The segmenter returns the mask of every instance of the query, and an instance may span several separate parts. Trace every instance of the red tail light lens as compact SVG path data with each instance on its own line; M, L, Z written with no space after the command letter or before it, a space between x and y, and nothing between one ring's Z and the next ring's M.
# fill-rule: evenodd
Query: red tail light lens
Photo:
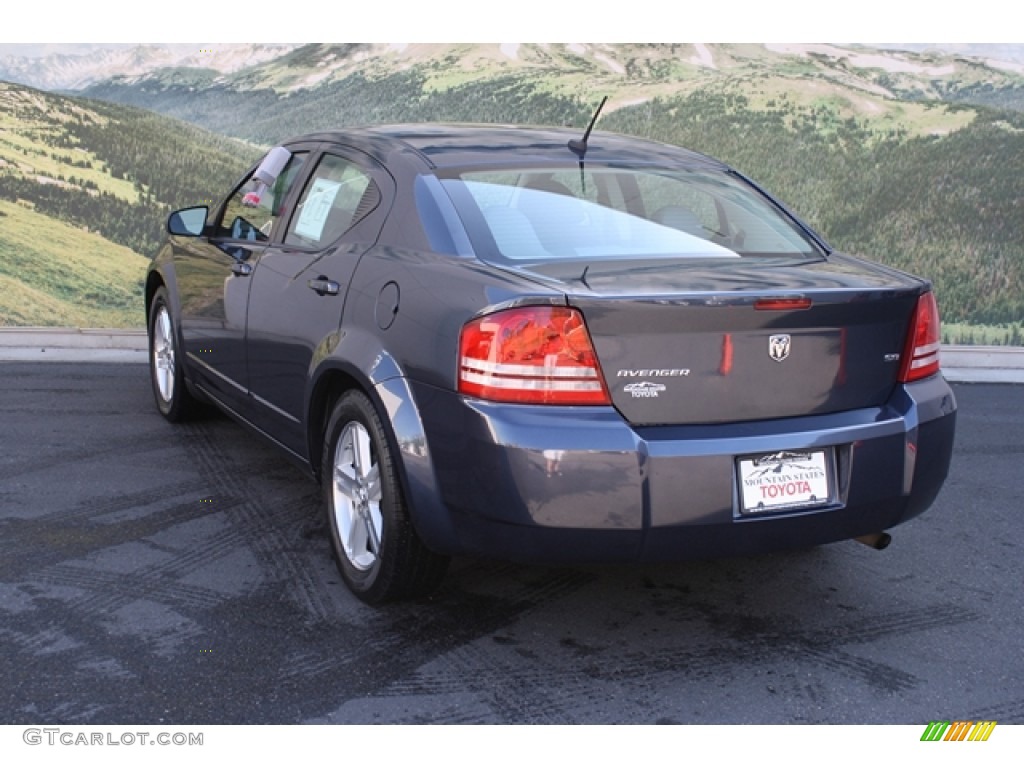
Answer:
M573 308L532 306L503 310L474 320L465 325L461 333L458 383L459 393L493 401L540 404L587 405L606 404L610 402L592 343L581 313Z
M905 383L922 379L936 374L940 369L939 352L941 339L940 322L936 301L932 292L927 292L919 297L914 315L908 332L898 380Z

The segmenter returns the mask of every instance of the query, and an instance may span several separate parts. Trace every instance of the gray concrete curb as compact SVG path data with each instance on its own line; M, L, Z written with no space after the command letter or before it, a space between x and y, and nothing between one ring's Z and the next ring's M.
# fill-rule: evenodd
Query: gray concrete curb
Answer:
M1024 348L1014 347L943 345L940 355L943 374L948 381L968 383L1024 383Z
M84 329L60 327L1 327L0 332L0 361L104 362L146 363L148 341L146 331L142 329Z
M142 363L147 362L147 335L144 329L90 329L43 327L0 327L0 361L109 362ZM1024 383L1024 348L1014 347L943 345L941 356L944 376L948 381L966 383Z

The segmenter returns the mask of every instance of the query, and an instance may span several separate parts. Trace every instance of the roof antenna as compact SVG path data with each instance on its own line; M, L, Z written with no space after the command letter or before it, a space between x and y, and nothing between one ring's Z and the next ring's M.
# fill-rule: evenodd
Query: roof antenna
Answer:
M594 113L582 139L573 139L568 142L568 148L579 157L579 162L582 192L586 194L584 171L584 159L588 146L588 139L599 115L608 98L606 95L601 101Z
M582 140L573 139L568 142L568 148L573 152L579 156L581 165L587 149L588 140L595 123L608 97L605 96L595 111L589 124L583 136Z
M585 267L583 272L579 278L576 278L582 283L590 290L592 290L589 284L586 279L589 268L589 264L585 266Z

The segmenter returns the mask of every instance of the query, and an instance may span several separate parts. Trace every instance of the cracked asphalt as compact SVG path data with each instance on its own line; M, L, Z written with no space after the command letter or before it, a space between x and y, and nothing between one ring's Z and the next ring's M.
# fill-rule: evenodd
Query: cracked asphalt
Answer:
M331 562L316 485L277 452L217 415L183 426L168 425L155 411L144 365L29 363L0 364L0 680L0 722L8 724L447 723L923 724L936 719L983 719L1024 724L1024 562L1023 495L1024 386L955 385L960 411L953 471L934 508L893 532L893 545L879 553L851 541L772 556L655 566L555 568L458 558L439 592L428 600L372 610L348 595Z

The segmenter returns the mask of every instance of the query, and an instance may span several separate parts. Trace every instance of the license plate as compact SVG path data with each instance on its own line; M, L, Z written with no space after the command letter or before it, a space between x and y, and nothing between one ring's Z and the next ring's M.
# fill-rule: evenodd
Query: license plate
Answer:
M764 455L741 458L737 461L743 514L757 514L774 511L826 505L833 501L833 484L832 480L833 454L831 449L815 451L781 451Z

